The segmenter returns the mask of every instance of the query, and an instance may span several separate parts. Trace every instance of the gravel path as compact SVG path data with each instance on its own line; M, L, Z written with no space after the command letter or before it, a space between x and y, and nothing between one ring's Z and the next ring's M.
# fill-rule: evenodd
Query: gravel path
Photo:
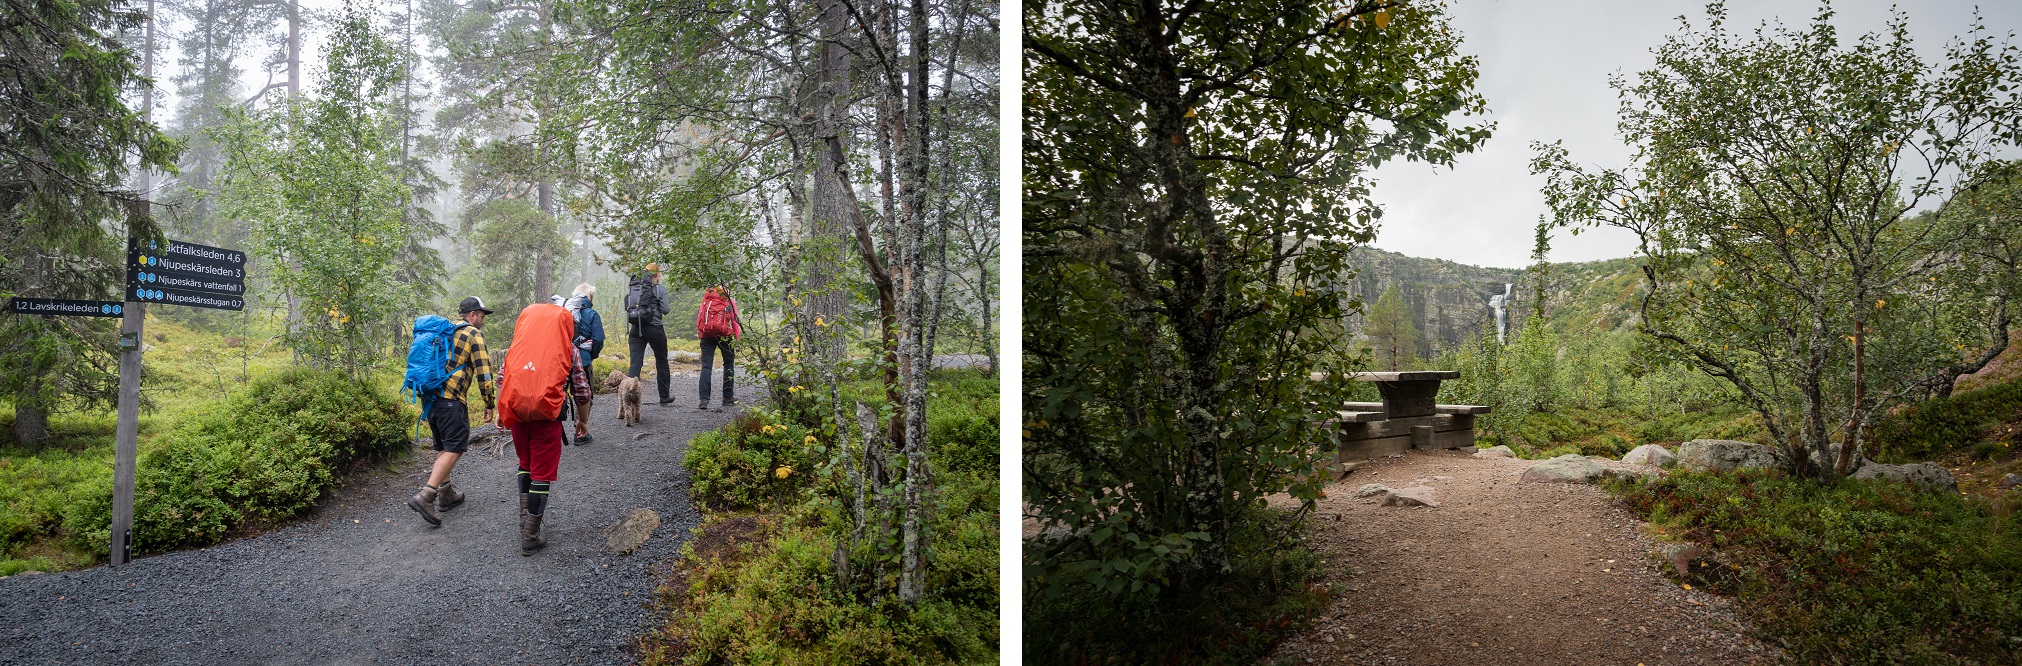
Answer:
M356 480L301 521L263 535L203 549L147 557L122 567L0 578L0 664L162 663L175 664L314 663L322 664L631 663L626 649L649 625L655 563L675 556L700 518L688 502L689 480L680 462L690 436L726 423L735 413L696 411L691 387L669 407L644 406L642 424L627 430L616 418L616 396L599 396L592 415L592 445L565 448L544 529L550 545L528 558L517 552L516 462L509 448L498 459L473 450L461 460L452 479L469 496L465 504L445 513L443 527L432 528L405 506L433 454L418 455L398 472L378 472ZM639 506L657 511L664 521L640 549L625 557L605 548L606 531Z
M1536 461L1473 457L1454 450L1383 459L1331 486L1317 507L1317 528L1309 543L1326 561L1327 580L1341 593L1312 629L1282 644L1268 663L1297 664L1735 664L1769 661L1774 650L1751 638L1726 598L1685 590L1662 575L1648 553L1654 543L1640 531L1640 524L1601 489L1585 484L1517 483L1518 475ZM1434 487L1438 508L1382 507L1376 498L1353 498L1354 490L1370 482L1397 488L1420 484Z

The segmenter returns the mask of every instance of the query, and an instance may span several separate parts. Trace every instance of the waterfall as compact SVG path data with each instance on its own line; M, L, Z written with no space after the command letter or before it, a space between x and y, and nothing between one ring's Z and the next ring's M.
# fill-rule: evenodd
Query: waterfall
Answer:
M1508 328L1507 306L1512 295L1512 284L1505 282L1503 294L1491 295L1489 305L1494 310L1495 322L1495 331L1498 344L1504 344Z

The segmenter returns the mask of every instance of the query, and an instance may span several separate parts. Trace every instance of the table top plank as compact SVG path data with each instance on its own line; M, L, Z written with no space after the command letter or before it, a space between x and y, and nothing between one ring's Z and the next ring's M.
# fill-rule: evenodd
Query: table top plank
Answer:
M1459 371L1403 371L1401 372L1364 372L1350 373L1349 379L1359 381L1389 382L1412 381L1434 381L1456 379L1460 377Z

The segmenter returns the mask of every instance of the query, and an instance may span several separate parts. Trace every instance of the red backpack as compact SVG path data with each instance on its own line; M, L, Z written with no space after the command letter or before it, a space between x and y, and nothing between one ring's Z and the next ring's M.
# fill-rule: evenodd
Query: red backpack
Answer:
M738 337L741 333L734 301L717 290L711 289L706 292L697 315L696 326L699 338L724 337Z
M499 416L501 425L508 429L519 423L558 419L569 396L567 386L576 354L571 344L574 333L574 319L566 309L552 304L541 303L527 306L518 316L506 357L500 367Z

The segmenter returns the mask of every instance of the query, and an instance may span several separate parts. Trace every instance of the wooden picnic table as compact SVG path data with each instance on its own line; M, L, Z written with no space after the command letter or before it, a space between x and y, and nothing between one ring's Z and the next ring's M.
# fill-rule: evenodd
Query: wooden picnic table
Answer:
M1395 454L1408 450L1435 450L1474 447L1474 416L1491 412L1491 407L1475 405L1441 405L1436 403L1440 381L1460 378L1458 371L1406 371L1402 372L1361 372L1350 375L1349 379L1376 383L1382 402L1347 402L1328 423L1337 428L1333 471L1343 476L1378 456Z

